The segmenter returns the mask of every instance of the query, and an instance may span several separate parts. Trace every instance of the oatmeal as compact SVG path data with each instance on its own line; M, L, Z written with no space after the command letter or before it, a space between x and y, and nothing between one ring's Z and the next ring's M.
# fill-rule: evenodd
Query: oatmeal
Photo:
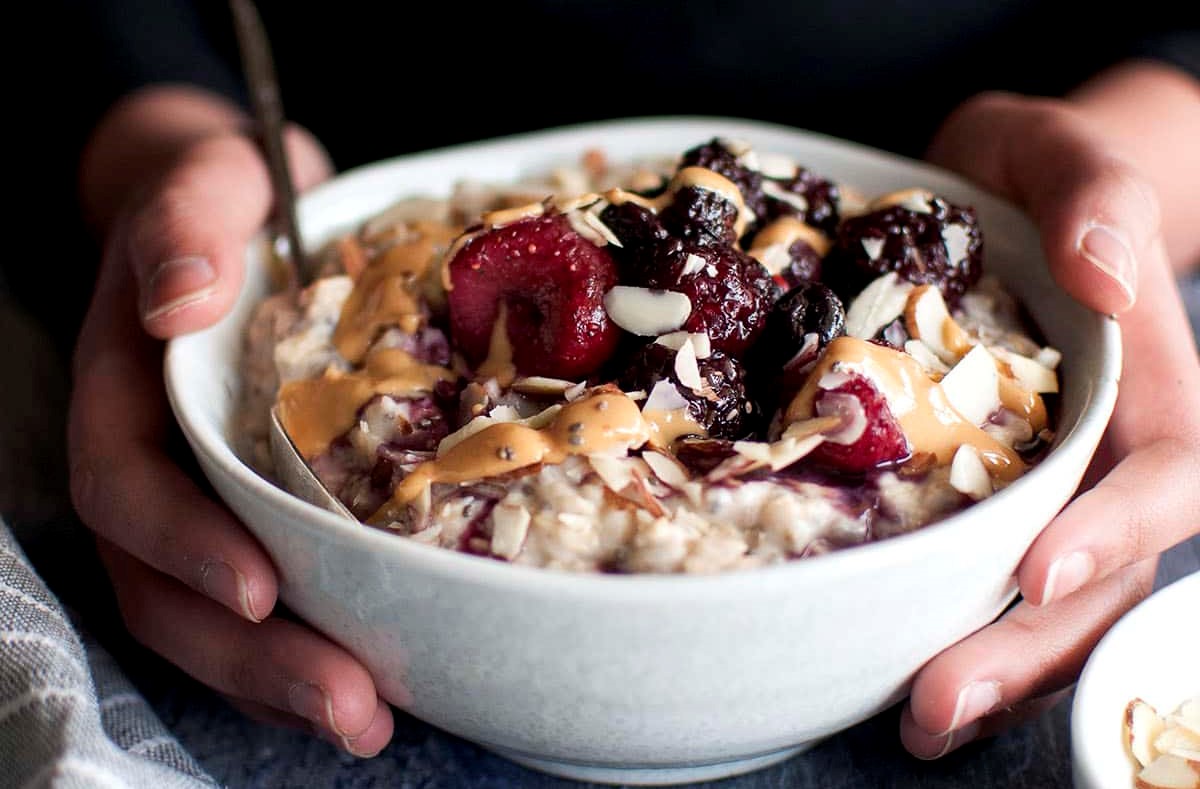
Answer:
M868 200L785 158L732 141L714 140L685 152L678 161L617 167L596 152L540 181L500 187L465 182L445 201L419 197L398 204L323 250L323 277L299 293L277 294L261 303L247 331L242 418L243 454L269 475L267 429L272 411L323 484L361 521L421 542L516 563L580 571L706 573L798 559L912 531L960 510L1009 485L1035 464L1054 436L1048 399L1057 393L1058 352L1039 344L1012 297L984 271L983 234L974 210L917 187Z

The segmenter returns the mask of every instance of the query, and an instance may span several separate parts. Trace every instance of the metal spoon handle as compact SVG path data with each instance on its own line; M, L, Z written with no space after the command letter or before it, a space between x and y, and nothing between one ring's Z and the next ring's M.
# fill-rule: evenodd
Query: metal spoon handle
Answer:
M260 17L252 0L229 0L244 72L256 120L258 141L266 159L275 196L273 219L274 230L286 236L294 283L302 285L308 282L308 263L296 216L296 197L283 140L284 116L277 77L270 46Z

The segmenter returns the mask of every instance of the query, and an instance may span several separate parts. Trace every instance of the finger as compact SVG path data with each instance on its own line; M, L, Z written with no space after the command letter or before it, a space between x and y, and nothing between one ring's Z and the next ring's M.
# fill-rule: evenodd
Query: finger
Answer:
M946 735L931 737L917 726L913 719L910 705L906 705L901 712L900 725L901 739L907 749L919 758L928 759L939 758L973 741L989 738L1039 718L1064 700L1070 691L1065 688L1049 695L1018 703L989 714Z
M390 710L382 700L375 718L367 731L357 737L343 739L297 715L279 711L265 705L243 699L227 696L226 701L233 707L255 721L273 726L306 732L318 736L334 745L362 758L369 758L378 754L391 738L389 722L390 718Z
M1037 537L1017 570L1022 593L1031 602L1042 604L1064 597L1093 578L1101 578L1123 566L1157 554L1198 532L1200 521L1200 414L1195 393L1200 391L1200 368L1186 315L1165 260L1143 270L1141 301L1122 321L1124 364L1120 393L1106 440L1116 457L1124 458L1110 473L1072 503Z
M148 564L172 576L250 620L257 621L269 615L277 596L277 579L270 558L224 506L204 495L164 449L171 419L161 380L161 344L144 335L137 324L129 270L106 263L78 343L68 429L71 493L78 514L89 527Z
M258 624L246 622L145 565L123 551L101 540L101 555L109 569L124 620L134 637L199 681L229 696L303 718L344 749L359 755L375 755L390 739L393 725L390 708L378 698L371 675L349 653L300 624L273 618Z
M255 144L243 135L228 134L211 137L190 147L151 192L151 197L123 221L119 235L138 284L142 322L149 333L162 339L208 326L224 315L235 299L242 281L244 248L256 232L263 226L272 204L272 191L266 167ZM331 169L328 159L312 137L294 128L287 139L294 180L301 191L328 177Z
M916 676L909 701L909 725L902 725L901 736L906 749L922 758L937 758L981 733L983 716L1060 690L1074 682L1093 647L1118 618L1144 598L1152 587L1156 561L1151 559L1126 568L1053 605L1039 608L1023 602L1001 619L935 656ZM1005 716L994 718L992 733Z
M1136 299L1138 266L1161 241L1161 211L1153 189L1139 171L1108 144L1102 133L1064 102L1034 99L1001 93L985 93L965 103L948 118L928 151L929 158L1024 206L1038 225L1046 258L1057 281L1079 301L1104 313L1128 311Z

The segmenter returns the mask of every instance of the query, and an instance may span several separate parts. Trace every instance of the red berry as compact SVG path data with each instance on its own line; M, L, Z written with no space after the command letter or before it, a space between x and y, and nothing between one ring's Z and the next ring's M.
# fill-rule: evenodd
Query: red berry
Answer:
M813 461L842 472L857 474L865 473L881 466L895 464L909 458L910 450L902 429L892 413L885 398L867 378L857 375L834 389L820 391L814 402L817 414L844 416L845 430L853 432L861 426L861 434L850 445L826 441L819 445L810 456ZM860 421L859 408L865 424Z
M579 381L600 367L615 350L621 330L609 320L602 303L604 294L617 283L617 269L609 253L576 233L565 216L557 214L528 218L481 234L467 242L449 263L451 289L448 295L451 332L454 343L473 365L481 363L488 354L492 332L502 304L507 305L507 329L517 370L524 375L542 375Z

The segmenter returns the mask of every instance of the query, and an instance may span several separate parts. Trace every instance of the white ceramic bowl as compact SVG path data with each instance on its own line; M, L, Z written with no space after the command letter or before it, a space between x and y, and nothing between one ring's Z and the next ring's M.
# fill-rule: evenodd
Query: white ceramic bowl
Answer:
M1118 621L1095 647L1077 684L1072 708L1071 745L1076 789L1132 789L1136 771L1125 744L1123 725L1125 710L1130 701L1140 697L1164 715L1175 710L1183 701L1200 696L1200 572L1195 572L1155 592Z
M614 159L673 154L717 136L743 138L762 151L777 151L869 195L920 185L977 207L986 238L986 263L1028 307L1051 343L1064 352L1059 437L1048 459L1009 488L961 514L910 535L780 566L708 577L587 576L514 566L423 545L347 522L291 496L255 474L233 454L229 438L243 325L268 284L258 245L249 248L245 289L229 317L213 328L169 343L165 379L175 414L213 486L270 552L281 575L283 600L303 618L357 655L372 671L385 698L402 700L401 682L412 691L412 714L543 771L584 779L650 784L713 778L768 765L875 714L904 697L916 670L934 654L993 619L1015 595L1013 571L1028 545L1074 491L1104 429L1115 401L1121 351L1115 323L1078 306L1051 283L1035 230L1019 211L957 178L923 164L795 129L728 119L666 118L587 125L405 157L350 172L306 195L299 210L306 238L315 244L414 192L445 194L458 179L510 180L574 161L585 148L601 147Z

